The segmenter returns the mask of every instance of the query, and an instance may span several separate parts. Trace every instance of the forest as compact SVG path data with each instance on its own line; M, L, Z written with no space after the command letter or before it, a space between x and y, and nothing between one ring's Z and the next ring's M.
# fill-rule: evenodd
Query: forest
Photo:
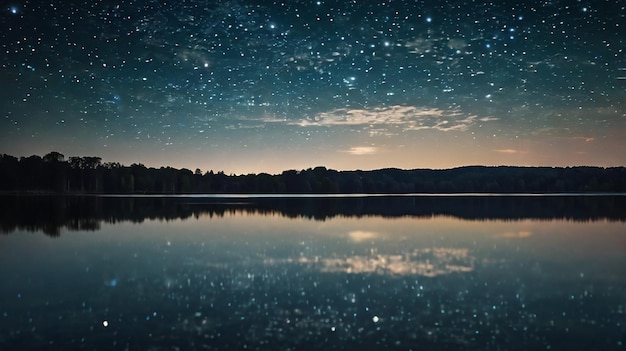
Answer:
M102 162L101 157L66 157L62 154L54 151L42 156L16 157L5 154L0 155L0 193L110 194L325 194L399 194L422 193L426 194L477 193L553 193L626 192L626 167L529 167L507 166L469 166L442 170L424 169L403 170L394 168L366 171L340 171L319 167L302 170L287 170L275 175L264 173L240 175L228 175L222 172L181 169L166 167L155 168L136 163L128 166L115 162Z

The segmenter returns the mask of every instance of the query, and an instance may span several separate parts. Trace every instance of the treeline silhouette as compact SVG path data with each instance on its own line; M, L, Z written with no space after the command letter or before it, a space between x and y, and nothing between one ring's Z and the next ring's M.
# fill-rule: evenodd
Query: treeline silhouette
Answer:
M321 197L231 197L227 198L199 196L99 196L27 195L0 195L0 232L7 234L17 231L41 232L52 237L59 236L63 230L74 231L97 231L103 223L134 222L138 223L147 220L174 220L205 216L222 217L228 214L277 215L289 218L303 218L321 221L340 216L357 218L377 216L387 218L403 217L428 218L435 216L449 216L467 220L554 220L593 221L600 220L626 222L626 196L614 195L588 196L397 196Z
M405 194L412 193L553 193L576 192L626 192L626 169L622 167L571 167L561 168L553 167L471 166L442 170L419 169L413 170L403 170L394 168L369 171L338 171L321 167L303 170L288 170L276 175L267 174L227 175L223 172L180 169L169 167L153 168L138 164L127 166L114 162L102 162L101 157L70 157L66 160L62 153L51 152L41 157L36 155L19 158L4 154L0 158L0 192L35 192L113 194L174 194L197 193L257 193L346 194L365 193Z

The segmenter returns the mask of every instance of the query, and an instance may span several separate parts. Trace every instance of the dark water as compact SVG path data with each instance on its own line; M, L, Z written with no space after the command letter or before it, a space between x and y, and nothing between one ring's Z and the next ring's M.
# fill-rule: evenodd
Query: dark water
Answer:
M0 325L0 350L322 350L621 350L626 342L626 196L563 197L527 197L226 198L0 197Z

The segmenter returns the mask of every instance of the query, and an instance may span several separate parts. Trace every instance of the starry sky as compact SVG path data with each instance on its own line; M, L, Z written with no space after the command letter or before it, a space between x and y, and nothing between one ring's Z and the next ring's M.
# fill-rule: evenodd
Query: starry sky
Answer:
M58 151L67 156L100 156L105 161L206 170L223 170L229 173L271 173L320 166L336 169L421 168L447 168L466 165L626 166L626 2L619 0L488 1L472 0L425 1L375 0L329 1L176 0L66 1L0 0L0 87L0 153L22 156Z

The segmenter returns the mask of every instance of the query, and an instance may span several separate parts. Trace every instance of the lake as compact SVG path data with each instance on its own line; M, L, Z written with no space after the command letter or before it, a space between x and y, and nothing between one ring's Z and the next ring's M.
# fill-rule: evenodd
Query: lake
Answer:
M416 196L282 197L244 196L102 197L0 196L0 348L4 350L383 350L623 350L626 342L626 196Z

